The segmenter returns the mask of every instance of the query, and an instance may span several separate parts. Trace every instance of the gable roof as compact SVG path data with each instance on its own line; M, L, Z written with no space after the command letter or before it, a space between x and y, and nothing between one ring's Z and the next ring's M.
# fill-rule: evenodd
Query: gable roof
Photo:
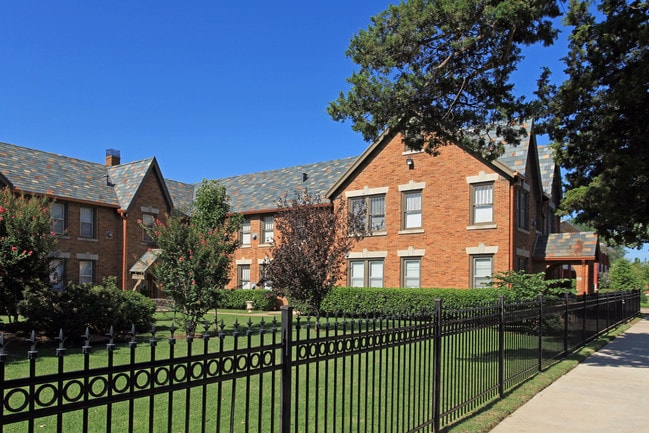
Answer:
M319 194L323 197L332 184L341 177L357 158L353 157L339 159L273 170L219 179L215 179L226 187L226 191L230 199L233 212L242 213L257 211L277 210L279 198L287 195L291 196L295 190L307 189L315 194Z
M189 184L169 179L165 179L166 186L175 207L183 212L188 213L189 209L190 209L194 199L195 190L198 186L194 184Z
M528 129L527 139L522 141L518 146L504 144L504 153L499 157L492 161L486 159L471 153L471 154L480 159L486 164L491 165L496 169L511 177L517 172L524 174L526 168L530 145L534 144L532 127L531 123L522 123L519 127ZM390 140L394 137L395 133L387 128L375 141L371 143L338 180L334 182L326 193L326 197L330 197L362 164L369 157L384 143ZM504 137L496 137L494 141L503 142Z
M146 175L153 171L162 179L159 167L154 157L143 160L110 167L102 164L85 161L61 155L0 142L0 176L6 178L11 187L21 192L58 197L64 199L97 204L110 207L125 209L129 208ZM163 184L163 192L171 205L171 199Z
M537 146L538 157L539 161L539 167L543 189L545 193L551 196L552 194L552 187L554 182L554 178L556 174L556 163L552 149L548 144L543 146Z
M569 232L567 233L553 233L546 235L537 237L533 253L533 258L547 260L594 259L598 256L599 250L599 244L598 235L593 232Z

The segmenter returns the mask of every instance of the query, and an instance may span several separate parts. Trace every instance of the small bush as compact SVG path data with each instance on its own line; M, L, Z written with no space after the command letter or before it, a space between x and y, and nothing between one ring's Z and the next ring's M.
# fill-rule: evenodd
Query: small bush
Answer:
M92 334L103 335L112 327L116 333L129 331L133 323L138 331L144 331L151 327L155 310L153 301L136 292L123 292L117 288L113 279L106 279L103 285L71 285L60 291L49 290L27 291L25 298L20 307L21 314L37 329L50 335L56 335L61 328L68 339L78 339L88 327Z
M273 291L261 289L238 289L236 290L223 290L219 302L219 308L230 309L246 309L246 301L253 301L254 310L268 311L277 310L277 297Z
M445 309L450 309L473 305L482 305L499 301L499 296L505 294L505 289L427 289L395 288L356 288L340 287L332 290L323 301L322 308L323 313L334 314L415 313L434 310L436 299L441 299Z

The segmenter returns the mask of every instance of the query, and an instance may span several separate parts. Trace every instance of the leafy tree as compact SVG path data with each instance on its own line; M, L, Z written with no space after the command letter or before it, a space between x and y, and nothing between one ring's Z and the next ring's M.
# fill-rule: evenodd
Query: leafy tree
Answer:
M566 170L567 189L561 208L564 213L574 213L578 222L588 223L606 238L628 246L649 242L649 121L649 5L646 0L603 0L597 2L598 14L587 1L571 0L565 23L574 27L569 38L569 53L565 59L567 79L558 87L549 84L549 71L541 81L539 94L548 106L548 133L553 140L558 160Z
M238 233L241 223L241 216L231 213L229 201L225 188L217 182L204 180L197 190L195 200L189 216L176 212L169 215L165 223L157 220L150 233L160 249L160 253L152 269L156 282L172 300L182 316L188 330L194 330L197 322L211 309L217 307L220 289L227 283L233 254L238 245Z
M609 272L610 284L610 288L614 290L628 290L641 289L643 285L641 277L633 266L629 260L623 258L615 261L611 266Z
M23 298L25 290L38 290L49 287L49 269L50 255L56 244L57 239L51 230L50 212L51 202L45 197L26 197L22 195L17 195L5 187L0 192L0 305L11 321L16 321L18 317L18 304Z
M545 273L543 272L533 274L522 271L507 271L505 272L497 272L491 278L490 283L492 287L500 289L510 289L514 299L532 299L537 297L540 293L547 299L557 298L573 291L570 285L570 279L546 279Z
M339 280L344 277L346 255L355 243L364 236L361 212L347 214L345 205L342 200L334 206L305 190L295 191L293 199L286 198L280 199L280 209L275 218L275 226L279 234L271 250L272 258L268 270L274 289L281 295L286 296L302 310L319 315L322 301Z
M406 144L414 149L424 148L434 154L437 148L450 142L463 144L488 156L497 156L499 143L495 137L502 136L508 143L518 143L525 132L514 126L513 120L530 116L533 106L514 95L510 76L522 58L521 47L537 43L551 45L557 34L550 20L560 14L556 0L508 0L496 1L474 0L404 0L372 18L372 25L354 36L346 53L361 68L347 79L352 88L329 105L329 114L337 121L351 120L353 129L362 133L367 141L373 140L387 128L403 133Z

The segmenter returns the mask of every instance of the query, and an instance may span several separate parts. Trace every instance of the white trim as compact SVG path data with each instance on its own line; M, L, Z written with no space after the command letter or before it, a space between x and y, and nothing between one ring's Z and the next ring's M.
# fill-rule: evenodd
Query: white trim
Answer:
M494 182L498 180L499 176L497 173L493 173L487 174L483 171L480 171L478 175L476 176L467 176L466 179L467 184L479 183L486 182Z
M146 213L152 214L156 214L156 215L160 213L159 209L147 206L142 206L141 208L141 212Z
M250 259L237 259L236 261L236 265L250 265L252 264L252 260Z
M82 253L78 253L77 252L76 257L78 260L93 260L95 261L99 259L99 255L98 254Z
M480 243L477 247L466 247L466 254L468 255L491 254L496 254L498 251L499 247L497 246L485 246L485 244L484 243Z
M468 230L473 230L492 229L497 229L497 224L483 224L479 225L470 225L465 228Z
M387 194L389 187L382 187L370 188L366 185L362 190L345 191L345 198L356 197L383 194Z
M52 252L48 254L48 257L52 259L70 259L71 257L71 253L69 252L60 252L56 251L58 252Z
M415 182L411 179L408 184L404 184L398 185L398 191L402 192L404 191L419 190L423 190L426 186L426 182Z
M388 253L385 251L369 251L364 248L362 252L349 252L347 259L357 259L378 258L386 258Z
M425 232L426 231L422 228L416 228L412 229L403 229L398 231L397 234L401 235L408 234L420 234Z
M532 257L531 256L530 251L529 251L526 249L516 248L516 255L528 258Z
M408 249L404 250L397 250L397 253L398 257L420 257L425 255L425 249L415 249L413 246L409 246Z

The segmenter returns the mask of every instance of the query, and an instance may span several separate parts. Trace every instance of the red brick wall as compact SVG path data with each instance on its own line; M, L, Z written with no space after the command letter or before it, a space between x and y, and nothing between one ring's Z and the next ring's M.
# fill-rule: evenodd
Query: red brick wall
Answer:
M496 173L494 169L455 146L443 147L437 157L424 153L404 153L404 147L400 138L396 137L369 158L365 168L343 186L339 193L344 196L345 191L368 188L389 187L386 197L386 235L366 237L354 247L354 252L370 251L388 251L384 263L384 287L401 287L401 260L396 251L411 248L425 250L421 264L421 286L426 287L467 288L470 283L470 257L466 251L466 247L478 247L481 243L488 247L498 246L498 250L494 257L494 271L508 270L510 256L508 227L510 222L509 207L510 183L500 175L494 184L494 214L496 228L475 230L467 230L470 223L470 186L466 181L466 176L478 176L481 171L487 174ZM397 186L411 182L426 182L422 193L423 223L423 233L399 234L401 226L401 193ZM411 170L406 163L406 158L412 158L415 167Z

